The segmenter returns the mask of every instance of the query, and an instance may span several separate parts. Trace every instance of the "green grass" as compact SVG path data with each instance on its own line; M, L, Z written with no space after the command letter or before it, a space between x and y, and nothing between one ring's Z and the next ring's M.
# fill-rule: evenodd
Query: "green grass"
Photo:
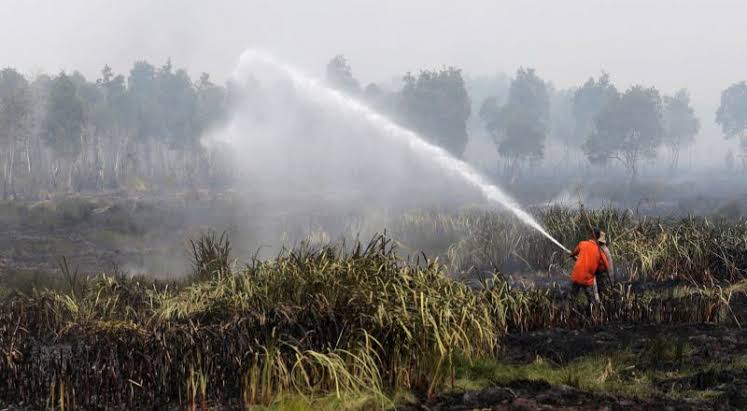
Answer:
M699 373L747 369L747 355L742 355L729 362L712 362L697 366L690 365L688 361L695 349L683 339L669 336L671 338L653 338L637 353L630 349L619 350L608 353L585 356L563 365L556 365L539 357L530 363L507 363L495 358L484 358L458 361L455 383L445 392L462 392L481 389L497 385L506 385L525 380L542 381L555 385L565 385L586 391L612 394L632 398L658 397L685 400L717 400L722 393L710 388L699 390L690 389L663 391L656 385L657 381L691 377ZM296 396L278 398L272 405L255 408L259 410L292 410L377 409L382 406L369 398L346 397L345 401L333 396L312 399ZM392 404L413 402L412 397L400 393L400 400L393 400ZM648 356L659 353L662 357L653 363Z
M747 369L747 354L732 359L715 360L696 365L691 359L696 350L685 339L669 335L651 339L642 347L629 346L605 353L593 353L562 364L555 364L540 357L529 363L509 363L496 358L469 360L460 359L457 366L457 378L452 390L459 392L479 389L496 385L505 385L526 380L546 382L555 385L566 385L586 391L619 395L631 398L641 398L656 397L660 398L712 400L722 394L715 387L719 384L709 382L709 376L724 372ZM677 386L669 387L662 382L692 379L699 375L704 375L706 388L700 389Z
M649 396L657 392L652 388L650 376L646 373L639 374L635 372L635 355L628 351L583 357L561 366L552 365L549 361L539 358L528 364L514 364L502 362L496 359L481 360L464 366L460 371L461 375L456 385L460 389L472 389L494 385L507 385L514 381L527 380L545 381L551 384L561 384L588 391L603 392L639 397Z
M738 356L734 359L733 364L734 368L739 369L747 369L747 354L743 354L739 356Z
M328 395L320 397L307 397L299 395L282 395L275 399L271 404L265 405L250 405L245 408L255 411L332 411L340 410L345 411L370 410L382 410L394 408L395 403L388 400L383 400L375 396L354 394L346 394L339 397L335 395Z

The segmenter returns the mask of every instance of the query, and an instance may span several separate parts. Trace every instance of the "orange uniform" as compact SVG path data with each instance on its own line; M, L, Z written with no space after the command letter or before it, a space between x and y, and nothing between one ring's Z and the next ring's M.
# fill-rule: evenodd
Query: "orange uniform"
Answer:
M598 269L600 264L607 270L608 264L605 254L601 252L600 248L595 241L592 240L580 241L574 252L578 256L571 275L571 280L578 285L590 286L594 284L595 275Z

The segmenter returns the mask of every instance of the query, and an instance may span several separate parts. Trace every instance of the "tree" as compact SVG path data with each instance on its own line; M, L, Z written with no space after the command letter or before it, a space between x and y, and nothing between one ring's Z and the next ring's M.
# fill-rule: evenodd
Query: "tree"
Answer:
M577 147L581 146L576 142L576 125L573 113L573 104L575 93L573 89L559 90L550 89L550 135L552 139L562 143L565 149L564 159L566 163L569 163L570 148L574 146Z
M78 71L74 71L69 77L70 80L74 85L76 89L76 93L84 105L84 109L88 112L94 110L97 105L100 104L103 99L100 89L97 87L96 83L88 82L86 78Z
M146 61L138 61L133 66L129 74L127 83L128 87L128 94L133 106L133 127L134 147L127 146L124 159L125 163L121 166L126 169L131 165L137 170L144 171L146 175L153 176L155 159L152 146L162 135L164 127L163 117L161 111L162 107L159 103L159 85L156 68ZM168 62L160 71L170 70L170 63ZM141 155L136 155L139 148Z
M594 130L594 120L597 115L607 104L612 99L616 98L618 94L617 90L611 82L608 74L603 72L597 81L592 77L588 79L584 85L576 91L573 97L572 110L575 121L574 132L574 140L569 142L570 145L582 144Z
M159 123L160 118L159 107L157 101L157 94L156 71L155 67L146 61L139 61L135 63L130 71L127 81L127 86L134 110L133 115L134 119L135 137L141 142L157 134L160 127Z
M43 74L39 74L34 77L29 86L31 101L31 132L25 142L26 164L29 175L32 185L36 185L36 187L29 187L29 191L43 190L48 185L43 183L55 182L50 180L46 177L53 174L51 168L60 164L48 158L48 150L45 150L46 146L45 141L45 129L47 118L47 112L50 92L53 79L49 75Z
M716 122L720 125L725 136L728 139L735 137L739 137L743 153L742 158L743 168L747 169L747 83L743 81L732 85L721 93L721 100L720 105L716 113Z
M32 113L31 106L31 96L28 81L14 69L7 68L0 71L0 146L5 155L2 160L4 178L3 199L15 194L14 182L16 150L20 142L30 135L30 121Z
M83 104L70 77L63 72L51 81L49 93L49 99L47 103L47 111L44 126L43 138L49 147L55 152L59 159L66 160L68 167L67 189L71 191L73 187L72 178L74 161L78 156L82 148L81 134L84 122Z
M379 109L386 97L387 93L378 85L374 83L370 83L364 88L363 95L364 99L370 106Z
M483 122L486 129L493 138L500 138L500 130L502 126L501 119L501 111L502 107L499 102L498 97L490 96L485 99L480 107L478 115Z
M639 163L643 158L655 158L657 148L661 145L663 131L662 122L662 102L658 91L654 88L645 88L641 86L634 86L621 95L611 99L595 118L594 125L594 130L589 136L584 146L584 150L591 163L601 163L611 160L617 160L623 165L630 176L632 183L637 179Z
M225 118L227 110L227 90L212 83L207 73L203 73L196 85L196 118L195 131L200 137L207 131L216 126ZM214 168L211 159L209 150L205 164L207 167L206 172L209 177L212 173Z
M549 128L550 106L548 92L546 83L536 75L534 69L528 68L520 68L511 83L507 103L500 108L496 98L487 98L480 109L480 116L485 123L486 129L495 142L499 155L506 160L506 173L512 180L516 178L516 174L521 163L526 160L537 160L544 157L544 144Z
M337 55L326 65L326 80L329 85L339 90L349 94L355 95L360 92L360 83L352 76L352 70L346 59L343 55Z
M452 67L437 71L421 71L417 78L408 73L404 76L404 86L400 93L399 116L404 124L418 132L425 138L448 151L458 157L462 156L466 147L468 137L466 129L466 122L470 115L471 105L460 70Z
M228 105L237 103L229 94L229 89L213 84L206 73L194 84L185 70L174 69L169 60L158 69L144 60L134 64L127 77L115 74L109 66L104 66L99 79L91 83L80 72L62 73L53 77L41 73L28 81L13 69L0 70L0 189L4 197L23 195L44 196L52 189L65 190L116 187L122 183L121 174L130 171L137 173L136 177L150 177L149 181L127 180L139 187L162 183L169 185L193 181L196 176L210 176L211 154L197 142L202 133L223 119Z
M156 99L160 116L157 136L172 149L184 150L194 148L198 135L195 128L196 106L196 93L189 76L185 70L181 69L173 71L170 59L166 64L159 69L156 76Z
M364 89L362 93L362 99L367 105L377 111L377 112L396 120L398 119L405 123L403 116L399 112L401 104L401 93L398 91L390 91L385 87L375 83L369 83Z
M134 113L124 75L115 75L107 64L102 70L101 78L96 83L103 97L91 119L97 131L96 148L100 162L98 176L100 190L108 181L115 185L119 183L122 151L127 141L134 132ZM111 177L107 178L106 172L107 168L111 169Z
M103 97L102 101L98 108L96 115L92 118L97 128L108 134L111 139L117 139L131 133L131 129L133 128L134 118L132 103L128 94L127 86L123 75L115 75L107 64L102 70L102 76L96 83Z
M104 101L104 96L98 85L94 82L89 82L81 73L74 71L69 77L71 82L75 85L77 95L82 103L84 120L81 135L81 149L79 157L75 161L77 172L77 184L86 187L91 188L100 186L99 178L101 173L98 169L100 165L100 157L97 150L100 130L95 123L94 118Z
M686 89L680 89L673 97L665 96L663 100L663 124L664 128L663 137L663 144L670 150L672 158L670 168L675 171L678 165L680 150L694 143L695 137L700 129L700 123L695 114L693 109L690 105L690 96Z
M202 73L199 80L196 85L196 128L200 134L219 123L224 117L226 109L226 90L222 87L216 85L212 83L207 73Z

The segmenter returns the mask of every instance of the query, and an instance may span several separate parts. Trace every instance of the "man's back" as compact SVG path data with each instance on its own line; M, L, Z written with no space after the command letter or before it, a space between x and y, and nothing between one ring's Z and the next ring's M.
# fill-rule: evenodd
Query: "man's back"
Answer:
M582 241L577 245L578 255L571 277L573 282L582 285L589 286L593 285L596 271L599 267L600 259L606 265L606 258L601 254L600 249L596 242L589 240Z

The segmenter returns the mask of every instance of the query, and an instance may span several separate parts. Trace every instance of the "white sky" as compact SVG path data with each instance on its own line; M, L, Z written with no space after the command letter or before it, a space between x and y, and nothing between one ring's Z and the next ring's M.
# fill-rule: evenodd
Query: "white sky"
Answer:
M11 66L28 73L78 69L93 79L106 62L118 72L127 72L135 59L146 59L159 66L169 56L177 67L185 67L194 75L205 70L218 80L227 77L241 51L249 46L265 49L313 74L319 74L333 54L346 54L360 82L386 81L409 70L455 65L472 75L514 71L519 65L535 67L540 75L560 88L576 85L606 69L621 89L633 83L656 86L665 94L683 86L689 88L704 126L701 140L719 133L712 121L721 90L733 82L747 79L747 0L550 0L544 1L516 0L450 1L428 0L299 0L295 1L87 0L44 1L30 0L0 0L0 66Z

